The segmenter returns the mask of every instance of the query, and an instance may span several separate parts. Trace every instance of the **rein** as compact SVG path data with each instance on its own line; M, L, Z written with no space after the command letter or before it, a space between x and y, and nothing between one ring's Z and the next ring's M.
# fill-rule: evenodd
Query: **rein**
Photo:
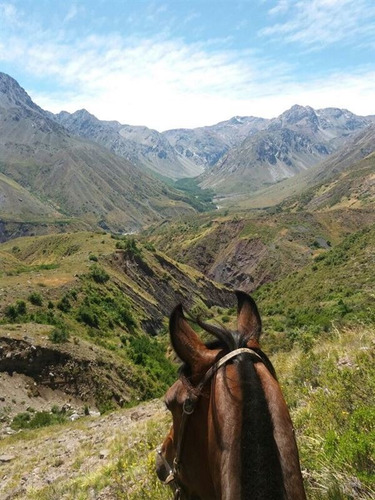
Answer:
M181 500L182 485L179 477L181 468L181 458L186 428L190 415L192 415L195 409L205 385L221 367L233 358L241 354L249 354L256 357L263 363L263 359L259 354L250 348L238 348L222 357L208 370L202 380L195 389L194 393L190 393L183 403L183 409L182 420L178 437L176 452L176 455L173 461L173 468L162 454L161 449L157 450L158 455L160 456L168 473L167 477L163 484L169 485L174 482L176 486L174 500Z

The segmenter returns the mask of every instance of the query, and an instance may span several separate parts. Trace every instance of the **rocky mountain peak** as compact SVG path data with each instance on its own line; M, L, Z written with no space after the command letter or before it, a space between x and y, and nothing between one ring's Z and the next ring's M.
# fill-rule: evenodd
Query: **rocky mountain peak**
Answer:
M0 107L8 109L15 107L26 107L31 108L34 110L43 111L38 106L34 104L30 97L23 88L19 85L17 81L8 75L0 72Z
M311 127L314 129L316 129L318 125L318 118L314 109L309 106L294 105L288 110L272 121L276 128L286 128L296 126L297 124Z

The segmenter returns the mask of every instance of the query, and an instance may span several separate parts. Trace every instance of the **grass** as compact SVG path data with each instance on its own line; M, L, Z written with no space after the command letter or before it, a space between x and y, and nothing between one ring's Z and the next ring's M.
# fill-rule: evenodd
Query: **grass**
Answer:
M375 355L373 343L374 328L358 327L351 328L334 329L329 337L317 339L307 352L296 344L290 352L279 352L273 356L273 361L279 375L284 394L291 410L292 416L297 433L302 465L306 476L311 498L337 498L328 495L329 489L333 491L339 487L343 496L338 498L372 498L369 491L374 493L375 483L373 472L375 465L374 455L375 435L375 413L373 409L373 396L375 388ZM357 497L352 490L355 484L359 490Z

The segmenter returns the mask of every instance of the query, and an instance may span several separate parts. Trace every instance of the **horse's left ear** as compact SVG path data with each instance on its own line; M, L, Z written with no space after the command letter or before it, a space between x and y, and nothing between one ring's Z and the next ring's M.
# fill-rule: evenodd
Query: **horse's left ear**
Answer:
M244 336L247 340L254 339L258 341L261 333L262 325L260 315L257 307L255 302L249 295L244 292L240 291L235 291L238 303L238 320L237 318L238 326L238 330L240 334Z
M184 317L182 305L180 303L173 311L171 315L169 324L171 343L176 353L182 361L188 364L193 373L207 370L207 366L213 363L216 359L217 351L208 349L188 323Z

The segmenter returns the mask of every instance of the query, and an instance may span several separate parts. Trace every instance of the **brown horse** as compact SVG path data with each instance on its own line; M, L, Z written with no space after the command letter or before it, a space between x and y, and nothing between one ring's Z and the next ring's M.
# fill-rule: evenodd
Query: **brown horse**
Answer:
M267 356L261 351L258 343L261 330L261 320L255 303L251 297L242 292L236 292L238 303L238 331L234 332L198 321L200 326L217 338L211 344L204 344L185 319L181 305L176 307L170 318L170 331L172 346L183 363L179 379L167 392L165 402L173 417L173 425L157 454L157 474L162 481L171 485L175 492L175 499L202 500L306 500L292 423L273 368Z

